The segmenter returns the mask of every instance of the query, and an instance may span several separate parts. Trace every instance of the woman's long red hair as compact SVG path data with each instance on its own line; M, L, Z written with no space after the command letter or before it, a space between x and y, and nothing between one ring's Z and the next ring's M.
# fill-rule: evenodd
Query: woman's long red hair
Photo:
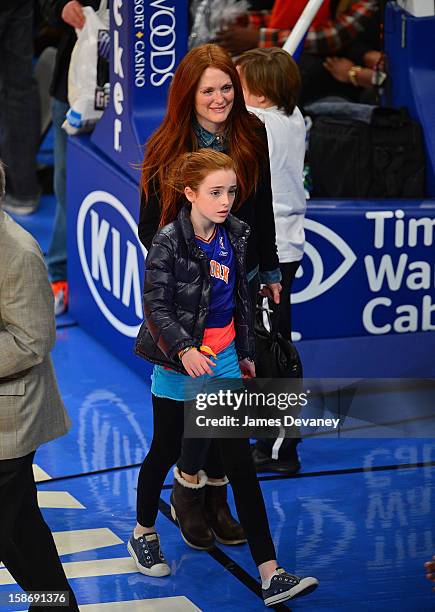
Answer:
M227 153L233 159L238 180L238 193L237 202L239 206L256 187L259 178L261 157L267 158L266 145L259 132L260 121L246 110L239 76L230 56L222 47L214 44L206 44L192 49L181 61L174 75L170 88L166 115L161 125L152 135L147 143L141 174L141 188L146 200L154 189L158 192L162 209L160 227L175 219L180 207L180 200L176 193L167 183L171 164L183 153L195 151L199 148L193 129L193 120L195 116L195 97L199 81L204 71L210 67L218 69L229 75L233 84L234 92L234 103L225 125L225 129L228 146Z

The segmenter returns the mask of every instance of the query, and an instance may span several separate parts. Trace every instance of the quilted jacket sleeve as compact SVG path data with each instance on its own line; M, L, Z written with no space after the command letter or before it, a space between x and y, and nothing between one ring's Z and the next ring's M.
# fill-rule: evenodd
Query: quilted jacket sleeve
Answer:
M147 256L144 283L144 309L146 325L154 341L160 350L170 359L175 359L179 351L188 346L195 345L194 341L190 335L179 322L176 313L174 300L176 284L174 273L175 258L174 245L165 233L160 232L154 239Z

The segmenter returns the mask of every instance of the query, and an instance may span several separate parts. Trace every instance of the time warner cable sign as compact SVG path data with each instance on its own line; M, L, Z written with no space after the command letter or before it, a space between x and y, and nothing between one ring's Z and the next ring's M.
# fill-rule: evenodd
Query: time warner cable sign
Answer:
M373 202L360 202L328 210L327 205L318 204L309 209L306 225L306 242L305 255L293 288L294 319L293 326L298 339L368 335L397 334L435 330L435 208L428 206L389 207L383 201L378 209Z

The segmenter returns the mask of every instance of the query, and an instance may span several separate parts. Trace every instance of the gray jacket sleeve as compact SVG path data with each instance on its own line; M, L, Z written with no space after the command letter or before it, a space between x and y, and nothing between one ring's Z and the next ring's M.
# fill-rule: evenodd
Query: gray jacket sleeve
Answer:
M12 376L42 362L54 345L56 336L53 297L45 265L42 257L35 252L26 251L18 253L9 263L8 270L0 287L0 378Z

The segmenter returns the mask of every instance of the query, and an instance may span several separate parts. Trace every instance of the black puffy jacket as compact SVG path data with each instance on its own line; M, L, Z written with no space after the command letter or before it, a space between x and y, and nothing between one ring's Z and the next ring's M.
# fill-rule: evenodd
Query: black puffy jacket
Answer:
M175 221L161 229L154 237L146 261L143 299L145 319L139 331L135 346L135 352L152 363L163 365L180 372L186 373L178 357L179 351L188 346L201 346L203 338L211 291L211 284L208 259L204 251L197 246L188 208L184 206ZM230 214L224 224L234 251L237 274L235 293L235 312L236 348L239 359L254 356L254 342L250 300L245 265L247 240L250 232L249 226Z
M248 244L246 264L249 273L258 266L261 274L279 270L279 261L277 253L274 216L272 200L271 181L269 158L269 154L260 160L260 173L257 187L240 206L233 212L235 216L249 225L251 232ZM142 194L141 200L138 232L139 238L144 245L148 249L159 226L161 214L161 205L159 195L152 191L147 201ZM258 133L267 146L267 137L264 125L258 120ZM265 275L261 282L272 282ZM280 279L273 279L275 282Z

